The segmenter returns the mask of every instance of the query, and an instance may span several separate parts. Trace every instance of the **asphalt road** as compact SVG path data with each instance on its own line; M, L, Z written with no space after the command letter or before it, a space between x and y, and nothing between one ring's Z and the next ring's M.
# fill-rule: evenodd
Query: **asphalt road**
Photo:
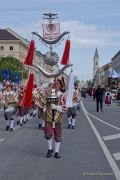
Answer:
M113 105L109 107L104 106L103 112L98 114L95 110L95 102L91 101L93 100L89 98L85 99L78 113L77 118L76 125L75 129L67 129L67 121L66 114L64 114L64 119L62 131L62 141L60 149L61 159L55 159L54 157L46 158L47 144L42 130L37 129L38 123L38 119L34 118L30 119L28 123L22 127L16 126L13 132L6 132L5 129L4 120L2 110L0 113L1 114L0 121L0 180L54 180L52 179L61 180L111 180L120 179L119 175L120 161L119 163L120 141L120 136L119 138L120 130L120 108ZM98 116L99 120L95 118ZM92 127L91 122L94 123ZM104 124L107 122L109 124ZM97 131L97 136L95 133ZM95 132L93 127L95 128Z

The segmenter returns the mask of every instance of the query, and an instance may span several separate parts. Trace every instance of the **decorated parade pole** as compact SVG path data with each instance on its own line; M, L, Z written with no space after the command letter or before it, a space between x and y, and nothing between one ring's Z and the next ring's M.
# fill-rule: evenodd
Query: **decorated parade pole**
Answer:
M50 66L52 70L52 67L58 64L59 58L57 53L53 51L53 46L58 44L59 45L65 35L69 35L70 32L67 31L60 34L60 24L58 23L53 23L53 20L58 19L57 14L49 13L45 13L43 18L47 20L48 21L47 23L43 23L42 28L43 26L43 37L39 34L36 32L32 32L32 34L36 36L47 46L49 46L50 51L43 55L43 61L44 61L46 65ZM73 65L69 63L70 45L70 41L68 37L65 43L65 46L61 60L61 65L63 65L63 67L56 72L55 73L51 71L52 72L48 72L38 65L34 65L33 60L35 49L35 44L34 40L31 40L29 50L24 62L24 64L35 68L39 70L40 74L47 78L56 78L61 75L64 71L66 69L71 66ZM57 97L53 92L55 90L52 90L52 92L51 96L48 97L48 100L50 100L50 102L56 101ZM54 109L52 112L53 118L53 123L54 121ZM24 104L28 104L26 103L24 102ZM30 76L32 76L31 73ZM32 86L31 90L33 88ZM54 122L53 125L54 127Z
M45 19L49 22L47 23L43 23L42 27L43 29L43 37L39 34L36 32L32 32L32 34L37 36L42 42L48 46L49 46L50 51L45 54L43 59L47 65L49 65L51 68L51 70L53 66L57 65L59 58L57 53L53 51L53 46L59 45L61 41L62 41L64 36L69 34L71 32L66 31L61 34L60 33L60 24L58 23L53 23L53 20L58 19L57 14L49 13L45 13L43 19ZM70 41L68 38L66 41L65 47L61 61L61 64L65 66L60 69L59 69L57 73L49 73L42 69L40 66L36 65L31 65L34 67L38 69L45 77L50 78L55 78L61 75L64 71L66 69L71 66L73 65L71 64L69 64L70 45Z

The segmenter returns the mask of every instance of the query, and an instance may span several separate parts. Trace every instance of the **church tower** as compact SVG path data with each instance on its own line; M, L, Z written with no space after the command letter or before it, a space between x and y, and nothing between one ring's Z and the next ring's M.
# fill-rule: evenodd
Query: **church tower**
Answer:
M99 65L99 57L97 48L96 48L94 57L94 61L93 74L93 78L95 76L97 69L98 71Z

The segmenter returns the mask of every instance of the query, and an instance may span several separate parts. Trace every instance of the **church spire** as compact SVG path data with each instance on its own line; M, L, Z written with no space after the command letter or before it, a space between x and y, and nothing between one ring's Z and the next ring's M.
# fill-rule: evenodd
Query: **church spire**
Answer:
M97 47L95 51L94 59L99 58Z
M93 72L93 76L95 76L95 74L99 67L99 57L97 48L96 48L94 56L94 63Z

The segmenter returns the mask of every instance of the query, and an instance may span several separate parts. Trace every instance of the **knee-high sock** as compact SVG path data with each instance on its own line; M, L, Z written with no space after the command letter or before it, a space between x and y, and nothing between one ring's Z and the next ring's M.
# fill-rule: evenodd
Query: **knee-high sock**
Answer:
M6 120L6 126L10 126L10 120Z
M71 124L71 118L73 117L68 117L68 124Z
M10 120L10 128L14 129L13 128L14 124L14 120Z
M60 142L56 142L55 140L55 152L58 152L59 154Z
M20 122L20 116L17 117L17 122Z
M33 113L33 108L30 109L30 114Z
M45 123L44 119L42 119L42 127L44 127Z
M23 117L20 117L20 123L21 125L23 121Z
M26 115L24 115L23 121L26 122Z
M26 117L29 121L29 114L26 114Z
M33 110L33 115L36 115L36 109Z
M51 150L52 150L52 138L48 140L47 139L48 145L48 149Z
M42 124L42 119L40 117L39 121L39 124Z
M75 124L75 121L77 120L73 119L72 120L72 126L76 125Z

